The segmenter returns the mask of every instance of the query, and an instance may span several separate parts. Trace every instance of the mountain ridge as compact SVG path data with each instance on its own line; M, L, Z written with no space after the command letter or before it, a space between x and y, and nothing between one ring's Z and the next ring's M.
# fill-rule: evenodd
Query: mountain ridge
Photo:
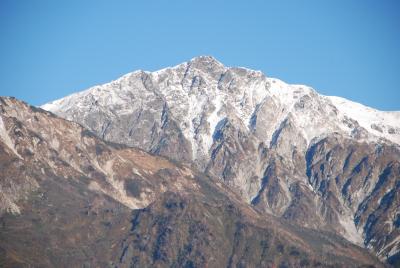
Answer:
M77 95L85 95L85 93L89 93L97 88L107 86L112 87L114 84L123 82L121 80L127 79L132 76L139 74L144 74L148 75L152 74L156 75L160 75L167 71L186 67L186 72L190 66L191 68L194 64L198 70L207 71L202 64L209 64L211 65L210 69L215 68L220 69L222 73L232 69L236 69L244 71L251 74L256 74L267 78L261 71L256 71L243 67L226 67L212 56L200 56L194 58L187 62L171 67L167 67L154 72L139 70L129 73L128 73L113 81L102 85L98 85L78 93L74 93L60 99L40 106L46 110L58 110L51 105L60 105L63 100L68 99ZM389 121L389 123L395 123L391 130L385 129L390 134L397 136L388 140L400 144L400 140L399 136L400 130L400 111L382 111L363 105L359 103L335 96L326 96L319 94L318 95L329 100L338 106L342 104L351 110L351 108L357 107L358 108L352 115L354 118L357 111L365 112L368 114L378 113L375 119L379 119L383 121ZM278 83L277 87L281 89L281 94L289 100L292 96L289 95L293 92L283 92L283 88L295 91L297 89L304 89L306 94L317 93L314 89L308 86L300 84L287 84L276 78L269 78L272 80L267 82ZM373 134L379 136L379 129L380 129L381 134L383 130L379 127L379 121L375 120L370 121L376 121L378 125L371 129ZM248 114L244 120L244 121L249 122ZM385 134L385 138L392 137ZM357 122L360 118L356 118ZM191 81L195 83L197 81ZM390 117L388 119L384 117Z
M400 250L399 231L395 224L396 215L400 214L398 207L400 195L395 191L389 198L395 203L385 208L381 203L391 188L395 189L399 179L396 166L400 158L400 112L386 112L377 110L337 97L322 96L313 89L302 85L289 85L278 79L267 77L260 72L244 68L226 67L212 57L196 57L188 62L154 72L137 71L126 75L112 82L75 94L42 107L66 119L78 122L106 140L138 147L153 153L170 157L178 161L192 163L201 170L220 178L223 182L232 187L249 203L253 204L259 210L292 220L304 226L333 230L354 242L372 248L382 258L398 255ZM390 170L390 175L384 175L386 170Z

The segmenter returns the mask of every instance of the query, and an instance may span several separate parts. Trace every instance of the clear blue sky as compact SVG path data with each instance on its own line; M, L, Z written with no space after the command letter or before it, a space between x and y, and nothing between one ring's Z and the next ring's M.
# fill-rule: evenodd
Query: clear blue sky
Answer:
M400 0L347 0L323 1L319 0L231 1L208 0L196 1L181 0L137 1L68 0L64 1L18 0L0 0L0 95L11 95L36 105L115 79L126 73L137 69L152 70L175 65L200 55L212 55L228 66L242 66L263 71L266 75L276 77L290 83L309 84L323 94L342 96L382 110L400 110Z

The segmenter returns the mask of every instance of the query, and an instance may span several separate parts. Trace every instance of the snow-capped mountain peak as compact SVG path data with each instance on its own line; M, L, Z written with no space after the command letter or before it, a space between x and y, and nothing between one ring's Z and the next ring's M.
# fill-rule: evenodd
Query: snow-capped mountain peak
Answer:
M368 139L377 140L382 138L400 145L400 112L383 112L337 97L328 97L320 95L309 87L301 85L289 85L277 79L267 77L259 71L255 71L244 68L226 67L214 58L210 56L201 56L179 65L154 72L137 71L126 75L110 83L94 87L59 100L43 105L42 108L71 119L78 117L83 117L94 109L103 110L110 118L114 112L119 115L132 114L141 109L154 109L152 99L161 99L171 112L172 116L178 120L181 129L186 139L190 141L193 148L193 158L196 159L198 154L206 155L211 148L213 134L218 123L226 117L230 118L237 117L248 131L253 117L253 128L257 125L254 119L262 117L258 111L261 106L271 103L274 107L268 123L267 133L262 134L262 140L267 143L271 141L273 133L290 114L305 139L309 142L315 137L329 134L335 132L340 132L357 139ZM199 125L203 126L204 130L199 132Z
M135 71L107 84L97 86L41 106L46 110L83 125L105 140L137 147L156 154L195 164L200 170L218 177L236 190L249 203L264 211L293 220L308 227L328 226L354 242L370 245L380 252L392 252L396 244L384 237L396 238L394 223L373 241L377 229L370 222L371 209L381 210L380 200L388 200L396 186L397 170L395 166L399 158L400 132L400 112L382 112L342 98L320 95L313 88L303 85L290 85L278 79L265 76L262 72L238 67L226 67L211 56L201 56L184 63L153 72ZM395 218L397 214L394 204L379 217L379 224Z

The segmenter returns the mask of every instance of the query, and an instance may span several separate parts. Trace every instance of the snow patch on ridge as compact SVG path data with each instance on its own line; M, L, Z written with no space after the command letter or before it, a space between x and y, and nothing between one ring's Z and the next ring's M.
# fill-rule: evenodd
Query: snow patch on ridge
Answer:
M337 107L340 112L342 116L346 116L355 120L365 129L370 133L378 137L381 137L392 141L400 145L400 112L398 111L390 112L377 110L363 105L340 97L333 96L329 96L325 98L327 98Z
M207 119L210 127L209 130L209 135L207 135L206 140L206 148L207 152L209 151L212 145L213 141L212 135L213 135L217 126L218 122L220 122L223 118L219 113L223 105L222 100L223 102L221 94L217 94L216 97L213 102L214 108L213 112L211 114Z

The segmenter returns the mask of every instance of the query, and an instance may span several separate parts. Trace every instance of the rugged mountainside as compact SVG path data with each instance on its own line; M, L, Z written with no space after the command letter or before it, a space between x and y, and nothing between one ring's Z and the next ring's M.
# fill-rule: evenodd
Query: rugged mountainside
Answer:
M177 66L154 72L135 71L107 84L94 87L42 106L60 116L83 125L105 140L137 147L156 154L170 157L176 160L194 164L199 169L222 180L228 185L236 189L246 202L253 204L255 208L312 228L334 230L353 242L371 249L382 259L396 260L400 258L399 202L400 116L400 112L383 112L337 97L322 96L311 88L301 85L289 85L277 79L267 77L260 72L241 68L227 68L212 57L202 56Z
M183 164L178 164L163 157L152 155L138 149L103 141L78 124L59 118L53 114L26 104L15 99L0 97L0 206L0 267L7 267L211 267L384 267L379 261L365 250L332 233L301 228L282 219L260 213L216 178L204 175Z

